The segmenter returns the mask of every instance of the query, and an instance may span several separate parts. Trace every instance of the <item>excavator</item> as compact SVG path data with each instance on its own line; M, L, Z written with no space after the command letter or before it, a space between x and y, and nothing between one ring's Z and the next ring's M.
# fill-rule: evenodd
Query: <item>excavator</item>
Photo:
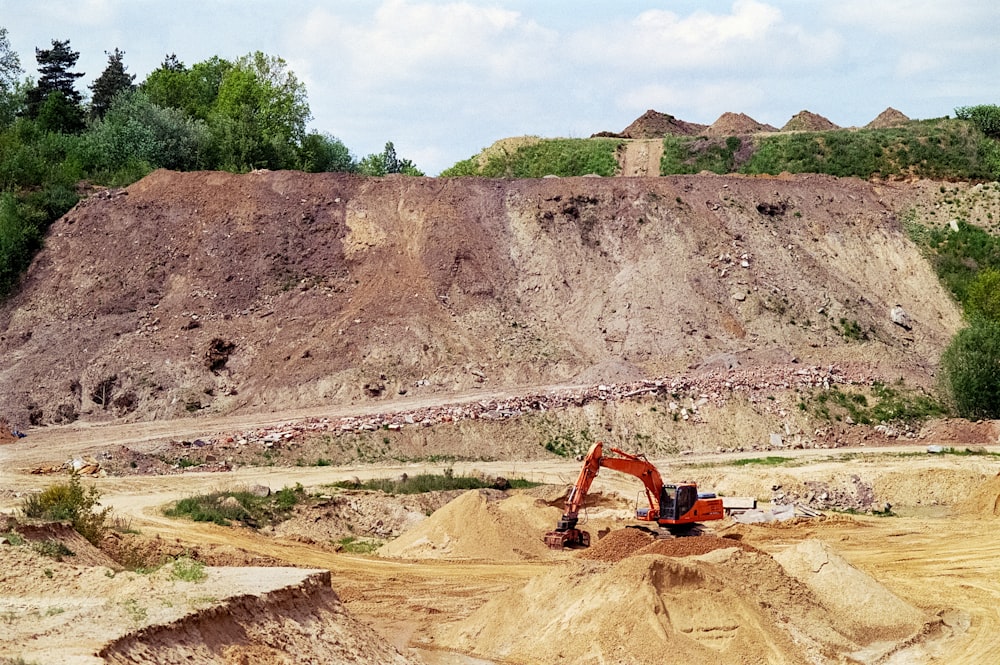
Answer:
M696 483L665 484L656 468L643 456L630 454L613 447L609 450L614 455L604 455L603 442L595 442L585 457L579 477L570 490L565 502L565 511L555 530L546 533L544 541L551 549L562 549L566 547L590 547L590 533L577 528L579 513L591 485L602 467L622 472L639 478L643 483L649 507L637 508L636 520L654 522L674 536L690 535L700 522L724 518L723 500L712 493L698 493Z

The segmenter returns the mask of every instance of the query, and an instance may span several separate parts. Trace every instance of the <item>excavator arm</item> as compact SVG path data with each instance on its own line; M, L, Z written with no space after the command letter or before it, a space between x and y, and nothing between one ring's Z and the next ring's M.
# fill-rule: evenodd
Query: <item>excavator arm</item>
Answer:
M592 483L602 467L628 474L640 479L644 487L650 509L637 511L637 520L654 521L676 533L685 533L699 521L719 519L723 517L722 501L713 494L699 495L693 482L665 486L658 470L646 458L627 453L616 448L609 448L615 456L604 456L603 442L595 442L585 457L580 473L566 498L564 512L555 530L546 533L545 542L550 548L559 549L569 546L589 547L590 537L588 532L578 529L579 514Z
M588 547L590 539L588 533L577 528L580 510L593 481L599 473L601 466L635 476L643 482L650 508L645 519L655 520L659 514L661 493L663 485L660 475L656 468L645 459L624 452L615 448L609 449L619 457L607 457L603 455L603 442L595 442L585 457L579 476L567 495L563 517L559 520L556 530L546 533L545 542L552 548L557 549L574 545Z

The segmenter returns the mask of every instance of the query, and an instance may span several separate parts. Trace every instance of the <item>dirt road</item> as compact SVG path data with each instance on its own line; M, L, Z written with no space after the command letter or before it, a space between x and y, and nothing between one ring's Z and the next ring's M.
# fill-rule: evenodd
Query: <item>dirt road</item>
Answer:
M624 142L624 153L621 163L621 176L636 177L658 176L660 172L660 162L663 152L663 139L631 139Z

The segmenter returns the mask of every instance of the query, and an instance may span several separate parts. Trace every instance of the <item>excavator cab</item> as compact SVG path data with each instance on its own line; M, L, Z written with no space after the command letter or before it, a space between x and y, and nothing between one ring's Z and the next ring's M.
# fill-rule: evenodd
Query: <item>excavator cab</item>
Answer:
M696 486L690 485L683 485L665 484L662 489L660 497L660 513L658 522L674 522L682 519L694 506L698 498Z

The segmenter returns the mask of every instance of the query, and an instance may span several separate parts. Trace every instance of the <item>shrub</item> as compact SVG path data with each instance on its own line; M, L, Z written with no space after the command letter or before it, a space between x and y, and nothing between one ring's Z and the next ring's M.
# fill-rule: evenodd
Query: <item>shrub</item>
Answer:
M100 492L94 487L84 489L78 476L74 473L68 483L59 483L48 487L39 494L26 497L22 502L21 510L26 517L56 521L69 521L74 529L94 545L98 545L106 530L106 521L111 508L99 509Z
M992 138L1000 138L1000 106L992 105L977 105L973 106L963 106L955 109L955 113L957 118L970 121L974 125L985 135Z
M179 501L163 512L169 517L183 517L199 522L210 522L223 526L229 526L234 520L252 528L280 522L288 518L296 504L305 497L304 487L298 484L293 488L284 488L267 497L259 497L245 490L221 491L186 498Z
M983 318L974 318L968 327L958 332L942 355L941 364L943 387L959 416L971 419L991 419L1000 417L1000 321L993 321Z

